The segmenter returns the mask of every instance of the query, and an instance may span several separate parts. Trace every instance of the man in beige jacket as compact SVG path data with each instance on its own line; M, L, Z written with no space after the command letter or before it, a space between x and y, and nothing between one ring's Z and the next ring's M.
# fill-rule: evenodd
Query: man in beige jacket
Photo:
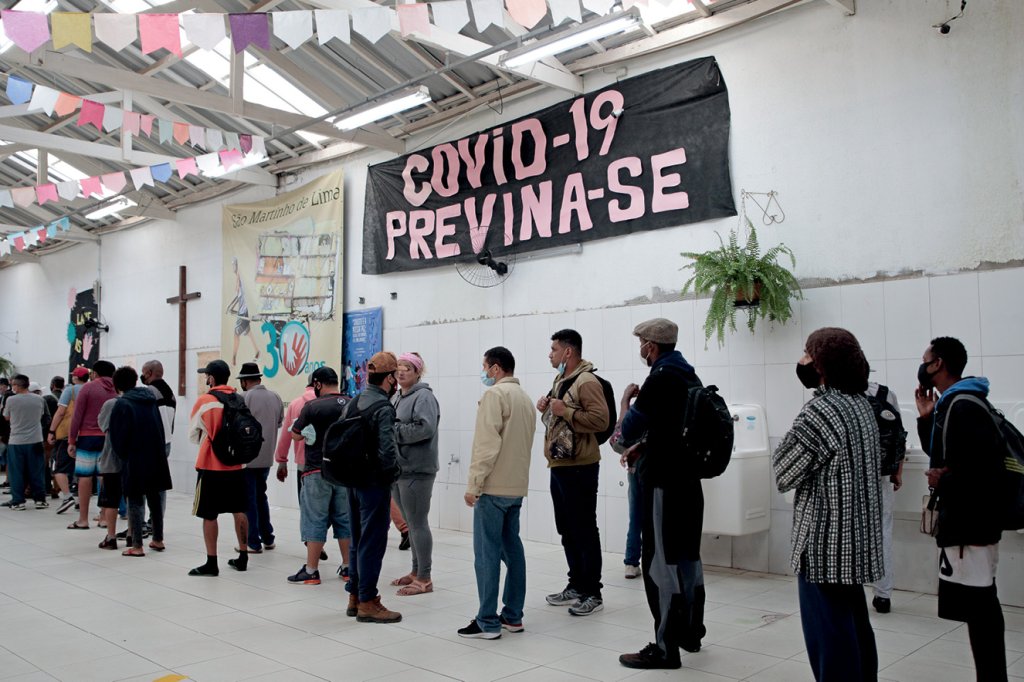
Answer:
M479 613L467 626L458 630L460 636L469 638L498 639L503 628L511 632L521 632L526 589L526 567L524 551L519 534L519 520L523 497L527 494L531 451L536 425L532 401L514 377L515 360L509 349L495 346L484 354L481 380L488 388L479 402L465 502L474 509L473 541L479 602ZM497 611L497 603L501 560L506 563L506 576L502 600L504 605L500 616Z

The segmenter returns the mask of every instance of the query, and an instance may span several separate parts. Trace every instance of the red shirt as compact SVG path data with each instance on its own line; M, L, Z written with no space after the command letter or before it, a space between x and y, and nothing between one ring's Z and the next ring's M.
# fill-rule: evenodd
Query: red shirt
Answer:
M114 389L112 379L108 377L100 377L83 385L76 398L68 440L69 445L75 445L78 436L105 436L104 431L98 426L98 416L101 408L106 401L118 396Z

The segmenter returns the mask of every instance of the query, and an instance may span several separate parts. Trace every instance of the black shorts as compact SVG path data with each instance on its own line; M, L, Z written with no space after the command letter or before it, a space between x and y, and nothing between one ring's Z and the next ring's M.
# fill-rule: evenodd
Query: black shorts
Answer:
M63 439L56 442L56 453L54 463L54 473L59 474L64 474L70 477L74 476L75 472L75 460L68 455L68 443L67 439Z
M246 513L248 505L247 489L244 470L220 471L198 470L193 509L193 515L206 520L215 520L221 513Z
M101 475L102 481L102 486L99 495L98 503L100 508L109 509L115 509L119 508L122 495L122 475L119 471L118 473L105 473Z

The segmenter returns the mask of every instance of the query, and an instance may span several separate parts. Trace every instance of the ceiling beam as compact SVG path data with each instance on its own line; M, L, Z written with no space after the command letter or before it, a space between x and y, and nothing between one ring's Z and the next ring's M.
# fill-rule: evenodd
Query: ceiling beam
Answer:
M26 252L20 252L13 250L8 256L4 256L2 260L14 263L38 263L40 260L39 256Z
M41 69L68 77L77 78L119 89L129 89L161 99L281 126L288 128L308 124L309 117L296 113L247 102L243 103L240 111L236 111L235 103L230 97L201 91L195 88L175 84L164 79L152 78L123 70L69 57L59 53L38 51L30 57L22 55L4 55L4 61ZM305 130L328 137L353 141L364 145L398 153L406 151L404 142L388 136L375 135L364 130L342 131L327 123L321 122L305 126Z
M845 14L849 16L855 15L856 11L856 5L855 7L856 0L827 0L828 3L839 9Z
M712 15L712 11L707 7L703 0L690 0L691 4L694 8L701 16L705 17L709 17Z

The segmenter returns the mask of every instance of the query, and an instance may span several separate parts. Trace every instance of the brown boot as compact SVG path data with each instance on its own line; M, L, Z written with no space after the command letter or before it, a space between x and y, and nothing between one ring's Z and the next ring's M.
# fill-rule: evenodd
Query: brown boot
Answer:
M346 612L346 616L351 617L357 616L358 608L358 599L357 595L353 594L349 594L347 607Z
M381 604L381 599L379 595L370 601L358 603L357 617L357 621L362 622L387 623L396 623L401 621L402 617L400 613L389 610Z

